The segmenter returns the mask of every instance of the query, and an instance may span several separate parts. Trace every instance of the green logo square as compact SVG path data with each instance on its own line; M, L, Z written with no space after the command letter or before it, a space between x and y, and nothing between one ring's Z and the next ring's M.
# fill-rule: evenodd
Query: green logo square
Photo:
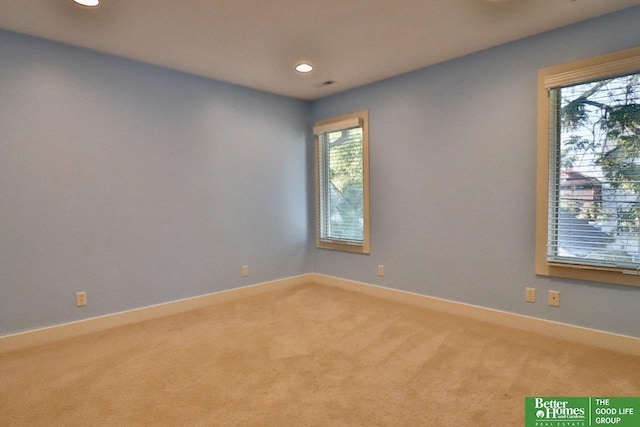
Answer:
M525 400L525 427L585 427L589 426L589 397L527 397Z

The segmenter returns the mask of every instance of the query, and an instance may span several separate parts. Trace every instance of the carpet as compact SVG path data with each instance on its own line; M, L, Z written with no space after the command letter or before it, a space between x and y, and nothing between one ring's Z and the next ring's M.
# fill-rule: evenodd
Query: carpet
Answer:
M0 426L456 426L522 426L525 396L640 396L640 358L428 310L336 288L310 283L171 316L28 349L0 354Z

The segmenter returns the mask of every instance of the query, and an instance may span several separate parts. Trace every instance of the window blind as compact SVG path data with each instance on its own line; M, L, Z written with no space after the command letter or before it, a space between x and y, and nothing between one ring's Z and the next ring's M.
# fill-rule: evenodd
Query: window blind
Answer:
M551 262L640 270L640 72L573 85L549 89L550 118L549 194L547 260Z
M320 239L329 242L337 242L362 246L364 238L364 203L363 154L363 130L361 121L357 118L340 122L335 122L327 126L313 128L318 138L319 177L318 178L320 195L319 202Z

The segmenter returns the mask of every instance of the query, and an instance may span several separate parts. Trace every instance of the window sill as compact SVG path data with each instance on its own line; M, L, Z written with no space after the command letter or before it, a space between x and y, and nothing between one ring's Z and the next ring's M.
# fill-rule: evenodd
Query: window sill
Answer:
M333 241L329 241L319 240L317 243L317 248L322 249L334 250L353 253L368 254L370 253L369 246L366 244L356 244L344 243Z
M549 263L545 263L536 269L536 274L546 276L558 277L579 280L629 286L640 287L640 271L618 268L613 268L571 264Z

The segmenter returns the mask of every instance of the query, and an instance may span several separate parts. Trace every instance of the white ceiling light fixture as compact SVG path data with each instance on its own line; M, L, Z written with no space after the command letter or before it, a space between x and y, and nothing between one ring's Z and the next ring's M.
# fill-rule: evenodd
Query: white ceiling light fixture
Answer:
M310 73L314 69L312 65L308 63L304 62L303 62L296 65L295 70L300 73L307 74L305 73Z
M100 0L73 0L75 3L86 7L95 7L99 6L100 2Z

